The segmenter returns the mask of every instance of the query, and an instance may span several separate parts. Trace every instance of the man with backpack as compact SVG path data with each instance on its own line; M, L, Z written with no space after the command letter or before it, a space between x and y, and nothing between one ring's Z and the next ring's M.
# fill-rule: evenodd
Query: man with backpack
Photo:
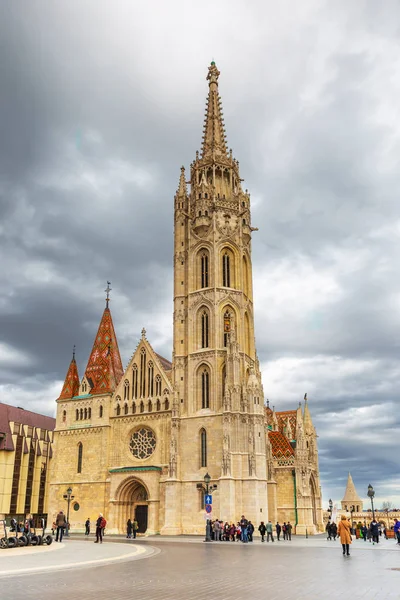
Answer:
M102 543L103 533L107 523L105 518L103 516L101 512L96 522L96 538L95 543L99 543L98 542Z

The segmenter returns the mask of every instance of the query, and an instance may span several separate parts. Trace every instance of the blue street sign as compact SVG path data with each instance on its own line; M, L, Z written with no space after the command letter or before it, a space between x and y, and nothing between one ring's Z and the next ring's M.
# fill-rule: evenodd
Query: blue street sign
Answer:
M212 511L212 505L210 504L206 504L205 507L206 513L210 514Z
M212 495L208 494L206 495L205 496L205 504L213 505L212 504Z

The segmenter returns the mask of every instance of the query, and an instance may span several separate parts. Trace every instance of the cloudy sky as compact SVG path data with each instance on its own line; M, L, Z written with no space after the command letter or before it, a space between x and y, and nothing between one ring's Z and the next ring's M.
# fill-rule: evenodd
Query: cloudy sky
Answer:
M252 197L253 245L257 348L262 366L265 395L278 411L296 407L306 391L318 433L324 502L341 499L349 470L362 498L370 482L376 489L377 503L388 499L400 506L398 447L399 432L400 236L400 121L398 108L400 91L400 7L397 1L321 1L220 0L186 1L84 0L32 1L14 0L0 7L0 247L2 270L0 305L0 401L53 415L74 343L82 375L103 308L106 279L112 281L112 311L124 365L132 354L144 325L155 350L170 358L172 337L173 199L182 163L188 167L200 145L207 87L207 66L213 58L221 72L220 83L228 139Z

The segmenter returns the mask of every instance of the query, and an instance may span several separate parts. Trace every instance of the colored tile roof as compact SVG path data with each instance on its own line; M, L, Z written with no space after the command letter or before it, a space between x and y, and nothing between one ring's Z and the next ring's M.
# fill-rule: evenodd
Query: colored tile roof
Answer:
M10 426L10 422L19 423L25 425L52 431L55 429L56 420L53 418L26 410L22 408L11 406L0 402L0 433L6 434L2 441L0 437L0 450L14 450L14 448Z
M272 454L274 458L289 457L294 456L294 450L289 442L285 436L279 431L269 431L268 435L272 450Z
M76 362L74 357L73 357L70 364L59 399L70 399L77 395L79 391L79 378L77 366Z
M94 394L113 392L123 375L123 369L116 336L111 315L110 309L106 307L103 314L93 346L86 369L85 374L92 387L89 393Z
M297 410L291 410L289 411L285 411L275 412L278 423L278 428L280 432L283 432L285 425L289 416L289 420L293 434L294 436L296 432L297 416Z

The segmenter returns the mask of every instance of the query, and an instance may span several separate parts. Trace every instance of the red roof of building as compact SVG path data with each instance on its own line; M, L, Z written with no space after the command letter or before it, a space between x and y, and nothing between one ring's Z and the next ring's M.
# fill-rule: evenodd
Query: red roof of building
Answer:
M172 370L172 363L167 359L156 353L156 355L165 371L169 371Z
M288 416L289 420L292 430L293 435L294 437L296 432L297 416L297 410L290 410L288 411L281 411L275 413L277 418L279 431L282 432L286 424Z
M85 375L91 386L90 394L96 394L113 392L118 384L123 375L123 369L116 336L110 310L107 305L104 311L87 365Z
M79 394L79 378L77 366L76 362L74 357L73 357L70 364L59 399L70 399Z
M289 457L294 456L294 451L291 445L286 437L279 431L269 431L268 434L271 445L272 451L272 455L276 458Z
M11 406L0 402L0 433L6 434L4 439L0 439L0 450L14 450L14 447L12 439L12 433L10 427L10 422L18 423L51 431L55 430L56 421L54 418L29 411L22 408Z

